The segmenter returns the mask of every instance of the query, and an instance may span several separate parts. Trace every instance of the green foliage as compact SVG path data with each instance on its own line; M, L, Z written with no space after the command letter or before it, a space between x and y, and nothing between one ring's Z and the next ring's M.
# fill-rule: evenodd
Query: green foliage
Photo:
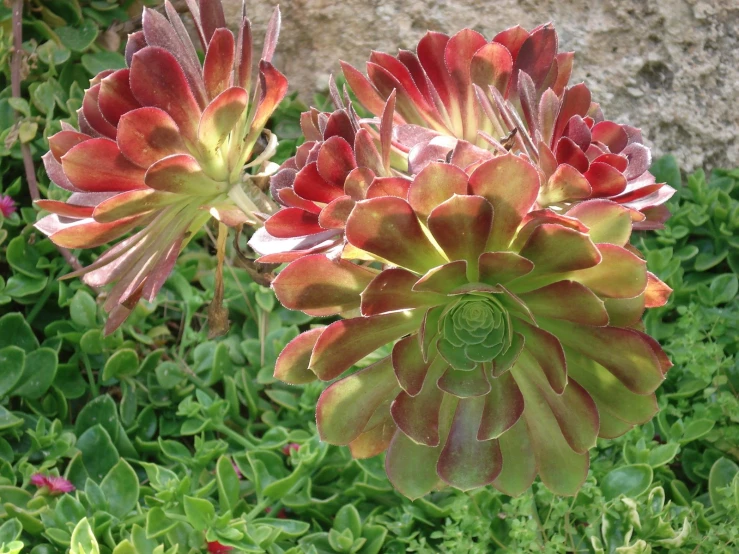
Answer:
M352 461L347 450L318 442L313 409L323 385L287 386L271 377L280 350L301 331L326 322L281 308L270 291L254 282L246 270L231 266L225 272L225 303L232 321L227 335L208 340L205 313L214 288L214 265L206 232L194 236L156 302L142 302L121 329L109 337L102 336L101 296L74 280L59 280L69 270L56 250L30 227L36 218L25 189L19 142L30 145L36 165L60 119L73 123L88 79L102 67L117 67L121 60L109 34L109 24L127 19L127 3L110 0L30 1L25 12L27 65L22 100L11 100L7 73L0 94L0 193L12 196L21 209L0 224L0 553L179 554L203 552L213 540L238 551L277 554L444 552L647 553L736 552L739 547L739 399L739 307L736 301L739 265L739 170L690 175L683 187L676 161L669 156L655 163L656 175L680 190L670 205L674 215L664 230L635 236L653 271L676 291L667 306L649 311L645 322L650 334L658 338L675 364L658 394L661 412L654 420L593 450L589 478L576 498L558 497L537 484L517 499L488 488L464 494L444 490L412 502L395 493L384 475L382 457ZM300 138L298 118L304 106L295 97L284 101L271 126L282 139L280 158L290 157ZM30 482L38 474L66 477L76 489L56 496ZM9 10L0 7L0 57L7 68L10 44ZM42 190L53 198L62 195L38 170Z

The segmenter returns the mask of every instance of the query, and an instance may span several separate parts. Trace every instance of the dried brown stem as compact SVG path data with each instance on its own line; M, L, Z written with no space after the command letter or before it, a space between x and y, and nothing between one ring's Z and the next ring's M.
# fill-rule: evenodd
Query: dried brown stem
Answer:
M13 0L12 17L13 39L14 46L11 67L11 91L13 97L21 98L21 67L23 58L22 41L22 22L23 0ZM29 145L22 142L20 145L26 178L32 200L36 201L40 198L32 156ZM81 264L68 249L57 246L59 252L74 270L82 269Z

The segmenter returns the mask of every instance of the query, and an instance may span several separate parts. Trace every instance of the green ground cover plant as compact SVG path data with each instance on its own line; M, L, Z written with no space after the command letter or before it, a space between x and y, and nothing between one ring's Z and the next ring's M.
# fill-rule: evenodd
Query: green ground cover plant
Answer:
M21 147L28 147L43 196L63 198L41 170L39 160L62 119L73 123L89 78L105 67L118 68L124 63L108 27L128 17L125 4L103 2L29 2L23 25L27 57L21 98L13 98L8 70L0 94L0 191L8 207L0 222L0 553L145 554L243 551L276 554L443 552L733 553L739 549L739 361L739 308L736 298L739 287L739 170L698 171L684 177L671 155L654 162L653 174L679 191L668 205L673 214L663 231L634 232L631 242L645 252L650 269L675 291L667 305L648 311L645 330L659 341L675 365L657 394L661 412L650 422L593 448L588 478L576 497L556 496L539 482L515 499L489 487L465 493L448 489L411 501L396 492L385 475L382 456L353 461L347 449L318 441L314 409L325 383L288 386L272 377L278 353L300 333L331 321L283 308L250 267L240 264L233 244L228 245L223 301L230 314L231 327L222 337L208 338L207 308L216 288L215 227L199 230L179 259L161 294L152 302L140 302L117 331L104 336L103 292L59 278L70 270L62 254L33 227L38 213L31 203ZM282 138L276 162L289 158L300 141L299 115L306 107L291 96L277 109L268 126ZM9 9L0 8L2 67L8 68L12 38ZM364 368L384 355L381 351L358 364ZM316 98L318 108L328 105L327 98ZM83 264L95 253L81 252Z

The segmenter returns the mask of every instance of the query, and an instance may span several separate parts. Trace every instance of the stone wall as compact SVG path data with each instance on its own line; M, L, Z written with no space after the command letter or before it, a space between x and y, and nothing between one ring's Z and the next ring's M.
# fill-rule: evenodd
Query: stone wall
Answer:
M739 86L739 0L428 0L287 0L281 3L283 23L276 63L307 102L314 92L325 87L329 72L339 73L338 59L343 59L362 69L370 51L376 49L395 54L398 48L412 49L427 29L450 33L469 26L489 37L517 23L527 28L552 20L560 35L560 51L576 50L574 81L586 81L608 118L641 127L655 154L674 152L684 169L739 166L739 103L736 92ZM255 29L255 38L259 40L274 2L252 2L247 6ZM242 0L225 0L231 21L235 21Z

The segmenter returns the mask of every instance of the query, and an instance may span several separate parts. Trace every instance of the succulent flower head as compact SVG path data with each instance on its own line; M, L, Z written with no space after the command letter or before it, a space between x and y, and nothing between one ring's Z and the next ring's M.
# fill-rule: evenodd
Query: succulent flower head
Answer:
M581 200L592 198L608 198L633 210L636 228L658 228L668 215L663 205L675 191L663 183L657 183L648 170L651 158L638 129L606 120L584 84L568 85L572 69L573 52L558 53L558 36L552 25L547 23L528 32L519 27L508 28L489 41L476 32L466 28L452 37L431 31L420 40L415 53L403 50L395 57L379 52L373 52L367 65L367 77L348 64L343 63L344 74L363 106L378 116L390 93L397 93L395 143L406 152L411 173L418 173L429 161L444 160L461 140L467 143L465 163L471 163L470 154L477 161L510 152L524 154L536 165L542 176L538 208L553 206L562 212Z
M4 195L0 195L0 213L3 217L7 218L16 212L17 208L15 203L11 196Z
M42 200L37 205L53 213L37 222L37 227L59 245L70 248L93 248L121 238L134 229L139 231L115 245L82 272L86 283L97 286L115 283L104 308L112 313L106 328L109 332L121 323L141 296L152 300L167 277L183 245L212 215L229 225L258 222L256 214L269 209L250 198L249 191L254 188L249 168L262 169L275 149L276 139L270 135L260 154L255 150L266 122L286 92L287 81L271 64L279 28L279 10L270 22L259 67L259 80L251 94L252 45L249 19L243 16L237 37L227 28L220 0L188 0L197 32L206 54L202 65L183 23L170 1L165 3L166 16L152 9L144 9L143 30L130 35L126 48L127 69L103 72L92 80L78 115L80 131L67 126L50 139L50 152L43 157L51 181L72 193L66 202Z
M30 482L34 485L40 488L47 488L50 494L55 495L72 492L76 489L73 484L65 478L57 476L48 476L37 473L37 474L32 475Z
M670 364L656 342L639 330L643 309L664 303L670 289L646 271L646 263L627 245L633 224L628 209L607 199L584 201L564 215L535 207L542 183L537 168L522 157L509 153L481 162L471 174L450 163L431 162L410 181L407 191L358 201L345 222L347 247L341 260L314 253L291 262L272 283L279 300L287 307L316 316L341 314L347 318L301 334L289 344L278 359L275 376L289 383L339 379L327 388L317 403L317 423L322 439L334 444L348 444L356 457L372 456L387 449L386 468L391 481L402 493L415 498L445 483L464 490L489 484L514 495L528 487L537 474L555 492L572 495L586 478L589 451L597 437L614 437L651 418L657 408L654 393ZM343 373L379 348L391 352L377 363L342 378Z

